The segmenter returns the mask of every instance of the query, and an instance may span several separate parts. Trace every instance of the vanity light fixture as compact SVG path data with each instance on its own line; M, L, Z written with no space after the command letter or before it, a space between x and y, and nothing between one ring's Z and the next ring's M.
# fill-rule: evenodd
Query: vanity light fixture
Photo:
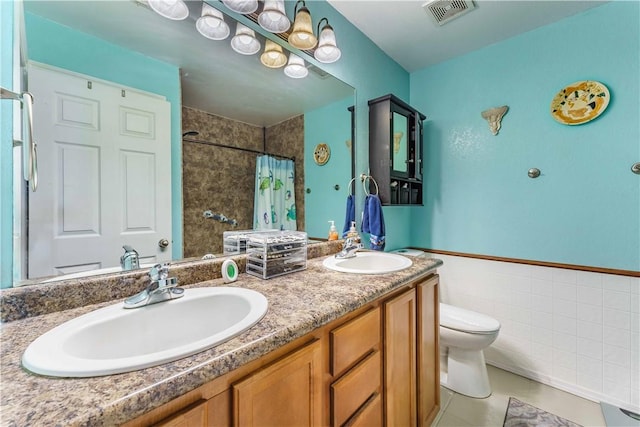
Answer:
M258 8L258 0L222 0L226 7L235 12L242 14L249 14L255 12Z
M284 70L285 75L292 78L305 78L308 74L308 70L305 65L304 60L298 56L290 52L288 63Z
M196 27L200 34L207 38L214 40L223 40L227 38L230 33L229 27L225 21L222 12L203 2L201 16L196 22Z
M322 18L319 22L317 27L319 36L318 45L314 53L315 59L322 63L332 63L337 61L341 56L341 51L337 46L335 33L332 27L330 26L327 18ZM324 20L326 23L320 32L320 26Z
M268 39L267 39L265 44L265 48L263 53L260 58L261 63L267 67L272 68L279 68L283 66L287 62L287 58L283 51L282 47L276 43Z
M258 23L264 29L273 33L281 33L285 32L289 29L291 24L285 12L284 0L265 0L263 11L258 15Z
M245 55L252 55L258 52L261 47L260 42L256 39L255 32L251 29L238 22L236 28L235 36L231 40L231 48L238 53Z
M148 3L152 10L164 17L173 20L183 20L187 18L189 14L189 10L186 4L183 0L148 0Z
M294 12L295 17L292 31L288 38L288 41L290 45L301 50L308 50L312 49L316 46L318 41L313 32L313 28L311 16L309 11L306 7L304 0L298 0L295 5ZM298 10L300 3L303 6Z

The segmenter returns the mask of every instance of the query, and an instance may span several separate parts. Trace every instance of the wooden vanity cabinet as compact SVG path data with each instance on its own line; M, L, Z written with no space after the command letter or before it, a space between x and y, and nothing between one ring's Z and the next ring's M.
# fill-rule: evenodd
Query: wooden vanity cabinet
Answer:
M437 415L440 408L440 368L439 363L440 359L439 348L439 276L436 275L415 285L418 318L417 327L417 372L418 426L430 426Z
M124 426L216 427L277 425L282 426L429 426L439 411L438 296L438 276L433 274L417 280L258 359L220 377L130 422Z
M367 422L370 426L382 425L383 414L381 406L369 406L375 397L381 395L382 381L382 358L380 345L381 341L381 319L380 308L376 306L338 327L330 331L330 364L333 381L330 387L330 398L331 426L337 426L350 425Z
M301 426L322 426L322 406L322 355L320 342L316 340L300 349L253 373L241 380L233 384L233 412L232 423L233 427L248 426Z
M417 423L417 388L416 384L417 356L417 334L416 293L414 287L384 303L384 339L385 405L387 426L396 426L415 427Z
M207 401L203 400L199 400L194 403L156 424L159 427L186 427L203 426L207 425Z
M384 370L385 374L384 387L386 418L387 426L430 426L440 409L439 358L439 324L438 275L417 283L406 291L384 302Z

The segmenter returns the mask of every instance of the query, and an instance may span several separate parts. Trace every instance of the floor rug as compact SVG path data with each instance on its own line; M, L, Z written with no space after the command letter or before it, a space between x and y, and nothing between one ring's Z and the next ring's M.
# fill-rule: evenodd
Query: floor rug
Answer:
M550 413L521 401L515 398L510 397L503 425L505 427L582 427L580 425Z

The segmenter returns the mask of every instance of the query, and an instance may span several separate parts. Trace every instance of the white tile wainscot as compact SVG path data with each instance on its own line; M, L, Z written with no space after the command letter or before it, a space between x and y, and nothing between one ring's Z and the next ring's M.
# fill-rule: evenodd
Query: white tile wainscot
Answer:
M502 328L498 339L485 353L487 363L595 401L602 401L640 412L640 278L556 268L437 254L445 263L439 269L441 277L441 301L490 315L500 321Z

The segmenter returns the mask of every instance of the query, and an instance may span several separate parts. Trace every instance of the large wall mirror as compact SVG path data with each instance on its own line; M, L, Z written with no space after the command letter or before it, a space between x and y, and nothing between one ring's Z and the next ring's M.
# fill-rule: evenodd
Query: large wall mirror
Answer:
M162 171L169 179L158 189L148 190L150 166L136 148L128 147L126 188L109 189L127 193L132 205L114 207L115 215L125 216L125 223L144 228L145 218L153 222L169 208L174 217L167 235L153 236L154 246L166 239L165 255L171 260L198 259L207 254L222 255L222 233L255 228L253 207L257 156L265 152L279 159L295 159L295 204L285 213L313 237L323 237L327 219L340 222L344 215L344 200L352 173L352 113L348 110L354 103L354 89L305 60L308 76L296 80L285 75L282 68L270 70L259 61L265 46L265 36L256 33L262 49L254 55L239 55L229 46L238 23L226 14L224 18L231 32L225 40L216 41L203 37L195 27L204 3L200 1L187 1L190 16L178 22L157 15L142 1L24 1L28 56L34 77L28 88L36 87L37 77L46 89L52 86L46 72L70 72L71 77L96 76L95 82L83 82L94 91L103 84L124 87L115 94L135 103L117 113L129 120L125 133L145 133L148 123L163 122L145 137L148 145L159 133L169 141L157 156L168 155L169 159ZM47 151L44 140L39 143L41 175L39 193L80 203L81 208L64 215L54 209L39 208L22 189L14 194L15 211L22 220L23 235L15 242L14 255L24 275L14 284L37 283L50 276L80 273L82 269L100 272L118 271L123 242L112 243L107 261L69 269L61 268L28 274L30 258L88 252L95 244L63 238L65 246L51 246L27 239L36 218L49 229L77 223L90 229L95 218L94 234L101 234L106 211L90 208L106 202L92 201L101 181L123 182L122 176L104 174L93 180L93 161L101 156L90 149L74 150L81 144L71 140L64 136L54 136L67 148ZM105 110L86 97L55 88L57 99L41 103L41 109L58 121L63 103L67 112L89 117L82 112ZM146 109L136 104L136 90L166 99L166 116L149 116ZM326 164L314 163L313 148L322 144L330 145L332 156ZM142 265L156 261L133 236L130 243L140 254ZM166 192L173 194L168 206L154 210L149 207ZM60 169L61 163L74 161L86 167L70 172ZM95 128L111 127L106 120L99 119ZM85 125L79 120L71 119L76 129ZM218 9L225 11L223 4L210 1ZM47 184L47 172L57 184ZM56 132L56 122L47 136ZM216 218L205 216L209 210Z

